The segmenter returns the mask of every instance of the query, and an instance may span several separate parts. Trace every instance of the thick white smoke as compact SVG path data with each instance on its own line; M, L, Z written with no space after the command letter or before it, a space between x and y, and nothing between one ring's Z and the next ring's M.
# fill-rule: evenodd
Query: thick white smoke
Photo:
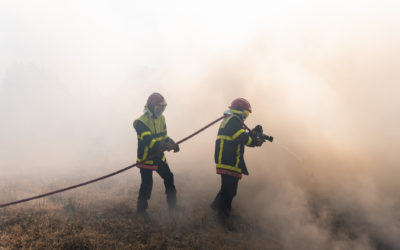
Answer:
M2 179L58 177L91 177L129 165L135 161L136 137L131 125L132 121L141 114L147 96L156 90L167 98L168 107L165 113L170 136L178 140L221 115L233 98L244 97L250 101L254 111L247 121L250 127L262 123L265 131L276 138L275 142L258 149L247 149L245 158L251 175L240 181L238 195L234 201L234 213L257 217L267 233L274 231L285 249L400 249L399 200L397 196L400 190L397 150L399 146L399 94L400 19L398 15L399 4L393 1L366 1L349 3L345 1L292 1L281 3L251 1L247 2L204 3L193 5L183 1L138 3L97 1L57 3L51 1L21 2L5 1L0 4L0 167ZM185 191L213 198L220 183L213 165L214 142L217 128L214 127L182 145L180 153L167 156L175 174L179 193L185 198Z

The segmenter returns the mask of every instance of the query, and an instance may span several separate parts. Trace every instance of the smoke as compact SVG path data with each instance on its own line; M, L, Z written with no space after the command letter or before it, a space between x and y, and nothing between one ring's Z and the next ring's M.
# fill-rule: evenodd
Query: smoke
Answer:
M27 2L22 5L4 2L0 11L0 53L0 115L0 167L2 180L26 176L36 178L55 176L91 177L129 165L135 161L136 137L131 122L140 115L148 95L157 90L167 98L168 107L165 113L170 137L178 140L220 116L234 97L245 97L252 103L253 111L247 122L250 127L262 124L266 133L275 136L275 142L256 149L247 148L245 157L251 175L240 180L238 196L234 199L234 213L258 218L262 228L277 232L284 249L400 249L400 209L398 177L400 173L398 155L400 128L399 73L400 41L398 3L369 1L361 3L293 1L291 5L253 2L194 6L176 1L170 5L154 1L144 4L96 2L56 4L44 1L37 5ZM180 153L166 155L175 175L179 193L203 194L212 199L220 182L213 165L214 142L217 126L182 144ZM137 172L131 177L139 180Z

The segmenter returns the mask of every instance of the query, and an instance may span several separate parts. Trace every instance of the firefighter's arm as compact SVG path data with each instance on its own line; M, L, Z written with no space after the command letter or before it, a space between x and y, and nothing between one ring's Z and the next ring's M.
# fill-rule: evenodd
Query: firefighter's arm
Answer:
M165 151L169 151L174 150L174 152L178 152L179 150L179 146L170 138L169 137L167 133L167 130L165 120L164 122L164 130L166 134L161 138L154 138L150 141L149 148L153 148L157 150L155 151L160 151L164 152Z
M170 139L168 135L167 134L166 125L165 120L163 120L164 125L163 128L165 131L165 136L156 138L152 138L152 139L150 142L149 147L150 149L154 149L157 151L162 151L162 152L171 150L168 147L168 143ZM165 119L166 118L161 118L164 119Z
M179 145L175 143L176 142L167 135L167 138L159 143L163 146L162 150L165 151L169 151L173 150L175 152L179 152L180 150Z
M175 143L175 141L170 138L166 138L168 139L162 141L161 143L160 141L160 147L162 147L162 150L165 151L169 151L173 150L175 152L179 152L180 150L179 145Z
M243 127L242 122L237 119L232 119L232 134L231 136L234 141L239 144L245 145L251 147L257 146L256 145L256 141L247 133Z
M135 121L134 121L133 125L137 133L138 140L142 140L143 141L145 145L149 146L152 140L151 133L150 131L141 121L137 120Z
M167 136L167 138L161 143L163 148L162 150L165 151L169 151L173 150L175 152L179 152L180 150L179 145L175 143L175 141L168 136L168 133ZM167 126L166 128L165 118L163 118L164 120L164 129L166 132L167 133Z

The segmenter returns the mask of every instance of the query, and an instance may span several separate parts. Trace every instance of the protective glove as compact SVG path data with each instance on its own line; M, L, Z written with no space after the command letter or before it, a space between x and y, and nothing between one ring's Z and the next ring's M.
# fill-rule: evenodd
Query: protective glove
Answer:
M249 130L249 134L254 140L257 137L261 137L261 136L263 132L262 126L260 125L255 126L250 132Z
M163 152L168 150L168 145L167 141L163 140L162 142L161 140L158 144L158 151L162 151Z
M256 125L258 126L254 126L256 127L251 130L255 132L257 133L257 132L262 134L263 133L263 129L261 125Z
M159 150L165 152L163 151L168 151L174 150L174 152L178 152L180 149L178 145L171 139L165 139L167 140L160 141L159 144Z
M171 150L172 148L175 153L180 151L179 145L175 143L175 141L171 139L170 138L169 142L171 146Z
M175 153L180 151L180 148L178 144L175 144L175 145L174 149L173 149Z
M262 145L264 142L263 138L257 137L255 137L254 140L254 145L257 147L263 146Z
M168 152L174 149L175 146L173 142L172 141L168 141L166 144L166 151L168 151Z

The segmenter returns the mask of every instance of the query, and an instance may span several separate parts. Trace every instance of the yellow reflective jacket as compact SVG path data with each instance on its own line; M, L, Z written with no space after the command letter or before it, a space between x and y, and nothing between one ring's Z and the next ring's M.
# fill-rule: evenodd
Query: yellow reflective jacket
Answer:
M226 174L240 178L242 177L242 174L248 175L248 173L245 162L243 157L244 153L244 146L254 147L254 142L247 132L246 134L244 127L242 123L243 120L241 114L234 114L224 119L221 124L219 129L215 145L215 154L214 154L217 171L218 174Z
M133 125L137 133L138 140L137 157L137 163L145 159L149 156L155 153L159 150L159 143L164 140L168 139L167 130L165 121L165 117L162 115L156 118L152 116L150 112L146 106L145 113L134 121ZM156 170L158 165L162 162L166 162L165 156L163 153L150 160L143 162L143 164L149 166L144 166L141 164L137 165L139 167Z

